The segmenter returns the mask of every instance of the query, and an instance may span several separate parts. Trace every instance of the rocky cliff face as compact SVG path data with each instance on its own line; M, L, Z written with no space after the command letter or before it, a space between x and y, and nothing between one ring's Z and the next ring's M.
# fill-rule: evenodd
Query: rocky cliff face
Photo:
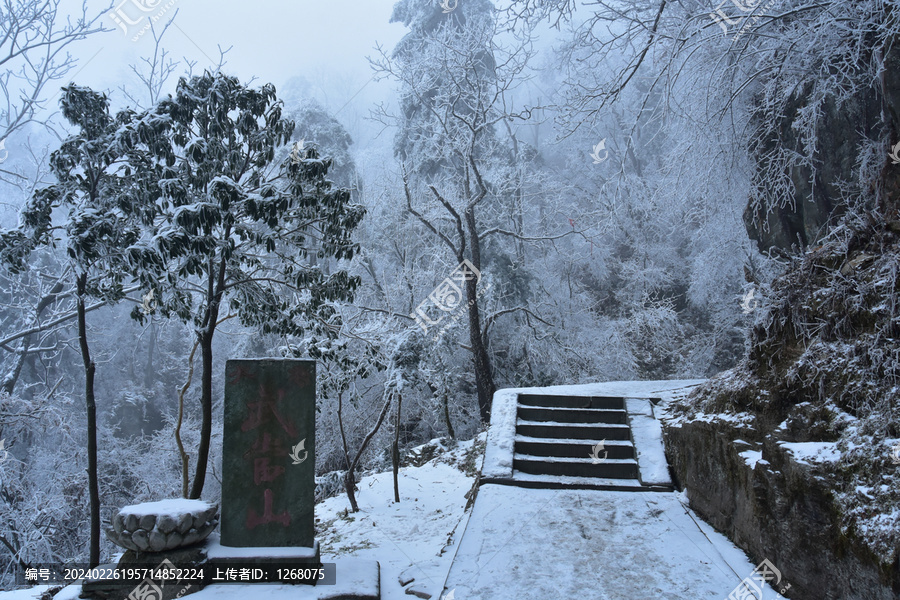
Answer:
M756 564L767 558L783 573L782 586L790 584L784 596L802 600L893 600L900 594L900 573L896 560L891 564L881 562L865 542L843 530L841 512L835 500L835 484L820 465L800 461L770 437L762 437L749 420L743 424L712 418L708 421L679 424L668 428L666 446L678 483L686 489L692 508L749 554Z
M882 600L900 596L900 388L900 220L879 221L868 214L853 220L845 219L826 243L797 258L766 294L766 308L759 308L746 360L667 409L666 451L678 485L686 489L692 507L759 562L766 558L776 565L790 584L789 598Z
M900 167L888 160L888 149L900 139L900 51L888 50L884 60L877 51L860 61L881 66L877 80L840 104L825 98L816 126L814 156L809 157L798 125L812 109L809 88L796 92L778 123L756 123L763 133L755 147L760 182L786 176L795 194L770 212L753 208L758 204L751 196L744 218L750 237L758 241L761 250L780 249L792 255L783 275L762 291L763 305L757 309L747 355L738 367L715 378L687 398L669 406L665 425L667 455L678 485L686 489L692 507L759 562L767 558L783 573L790 599L886 600L900 597L900 212ZM781 155L807 156L806 164L773 174L766 159Z
M794 195L786 205L773 207L769 210L749 203L744 214L744 222L751 239L756 240L762 252L775 248L789 252L792 248L805 248L816 241L829 223L844 213L839 183L854 179L853 171L858 159L856 154L864 135L870 135L880 120L879 101L873 92L839 107L829 102L816 133L820 150L816 156L817 167L815 175L807 165L791 168L788 176L795 191ZM775 135L777 142L800 154L804 152L803 143L793 128L804 103L796 98L791 104L792 110L779 125ZM771 151L771 147L764 147L764 151Z
M844 199L848 190L860 185L860 173L864 162L861 150L869 140L890 140L894 144L900 136L900 51L893 50L885 58L881 81L839 104L831 99L825 101L815 131L815 150L812 160L815 170L806 165L793 167L785 173L796 193L781 206L762 207L750 199L744 213L744 222L751 239L757 241L761 251L803 249L814 244L836 224L847 209ZM782 119L776 125L760 126L767 133L756 151L757 176L765 180L764 170L771 168L761 156L767 156L777 145L801 156L809 154L797 126L803 119L804 111L810 110L809 88L794 94ZM893 198L896 206L896 192L900 190L900 172L885 168L881 176L886 198ZM867 191L856 189L855 195ZM873 195L871 208L875 208Z

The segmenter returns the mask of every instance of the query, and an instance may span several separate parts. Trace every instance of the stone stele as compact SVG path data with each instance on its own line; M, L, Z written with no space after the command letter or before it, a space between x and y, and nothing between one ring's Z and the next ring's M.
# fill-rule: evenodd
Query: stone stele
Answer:
M314 547L315 389L315 361L291 359L227 360L225 371L222 499L220 513L221 545L236 547Z

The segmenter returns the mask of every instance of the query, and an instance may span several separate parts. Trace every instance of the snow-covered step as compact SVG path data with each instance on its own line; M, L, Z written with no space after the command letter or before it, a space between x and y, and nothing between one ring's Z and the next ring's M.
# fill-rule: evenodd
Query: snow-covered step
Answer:
M518 405L518 416L524 420L537 421L549 421L573 423L611 423L622 424L626 423L626 409L571 408L561 407L545 407Z
M515 453L513 462L513 466L516 471L538 475L542 474L562 476L589 477L616 479L639 479L639 472L637 461L633 459L611 459L607 458L599 461L589 458L565 457L541 457Z
M614 440L562 438L546 438L515 435L515 452L534 456L551 457L576 457L581 458L588 457L598 444L603 444L603 451L609 459L630 459L635 458L635 448L630 440Z
M512 480L504 480L482 479L482 483L502 483L525 487L557 489L563 488L613 490L620 491L657 491L657 488L653 488L642 485L638 479L626 479L591 477L547 475L523 473L517 471Z
M530 394L520 394L518 397L518 404L527 406L573 408L619 409L625 409L624 398L620 397L585 396L573 396Z
M563 422L541 421L530 421L519 418L516 425L516 433L532 437L555 438L564 438L612 440L630 440L630 426L625 424L567 423Z
M639 451L634 440L632 409L639 418L647 408L631 399L601 396L576 396L519 394L515 406L515 434L512 447L510 484L532 487L562 487L619 490L655 490L672 489L669 480L652 470L652 478L645 482L644 463L655 463L645 451Z

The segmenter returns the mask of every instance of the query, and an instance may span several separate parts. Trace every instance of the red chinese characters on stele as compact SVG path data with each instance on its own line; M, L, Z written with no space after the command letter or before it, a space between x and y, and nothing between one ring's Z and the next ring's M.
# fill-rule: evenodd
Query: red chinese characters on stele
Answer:
M277 515L273 508L275 501L272 483L285 474L285 467L280 463L285 461L288 455L289 440L297 438L298 432L294 423L279 411L278 405L284 398L284 390L279 390L274 394L264 386L260 384L258 400L254 402L247 402L248 414L241 426L243 432L256 431L258 436L244 456L252 463L253 484L258 487L262 487L263 509L261 516L252 507L248 507L245 523L246 529L252 530L258 526L270 523L277 523L284 527L289 527L292 518L286 509Z

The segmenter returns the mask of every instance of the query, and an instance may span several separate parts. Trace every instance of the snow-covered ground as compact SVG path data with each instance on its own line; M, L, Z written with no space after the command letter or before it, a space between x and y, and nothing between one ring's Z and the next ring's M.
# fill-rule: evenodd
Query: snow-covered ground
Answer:
M436 598L448 571L464 523L466 496L474 482L474 475L465 474L460 467L480 468L481 456L474 453L472 441L458 443L457 447L417 468L411 467L401 469L399 488L402 502L393 503L393 480L390 472L364 477L360 483L357 498L361 512L348 514L349 504L345 494L324 501L316 507L317 528L323 562L333 558L354 557L379 561L381 566L381 587L383 600L409 600L412 596L406 594L398 579L402 573L405 579L414 578L407 586L426 591Z
M481 464L481 449L474 450L472 440L460 443L419 467L401 468L399 484L401 503L393 502L393 480L390 472L364 477L358 485L357 499L360 509L358 513L349 512L349 503L345 494L325 500L316 506L317 537L324 563L350 557L377 560L381 567L382 600L408 600L413 597L406 594L398 579L402 572L405 579L414 578L406 587L416 587L438 593L448 572L458 536L453 535L465 515L466 497L474 482L474 472ZM198 600L210 598L244 600L258 596L259 586L253 586L253 592L242 585L229 584L210 586L188 597ZM267 584L265 596L274 599L283 595L285 599L301 600L306 596L297 594L304 586L286 586ZM49 586L39 586L28 590L0 593L0 600L35 600ZM337 562L337 578L341 581L341 563ZM63 593L76 592L71 585ZM425 445L433 447L441 444L437 442ZM73 593L68 600L78 597Z
M459 600L541 600L549 598L589 598L593 600L724 600L755 570L745 553L687 509L687 498L677 493L530 489L501 485L483 485L446 583L446 592ZM766 586L763 599L778 598L777 592ZM749 595L738 595L742 598L757 598Z
M400 469L400 503L394 503L391 472L365 476L359 484L358 500L360 513L349 512L349 503L343 494L316 505L317 536L324 562L338 562L338 581L342 580L340 561L350 558L378 561L381 566L381 593L384 600L409 600L407 591L460 600L481 598L487 600L580 597L603 599L695 599L724 600L755 568L742 551L687 509L683 495L672 493L528 489L498 485L482 485L474 510L465 510L475 471L481 464L480 447L484 442L484 434L477 441L462 442L449 449L434 441L419 450L426 459L435 450L435 457L420 466ZM577 386L578 390L547 388L551 393L616 394L625 396L662 395L660 386L643 383L628 385L621 382L602 386ZM260 586L216 585L190 596L199 600L243 600L260 595ZM302 600L320 597L310 588L266 585L264 597ZM33 600L47 587L0 594L0 600ZM695 382L680 382L664 391L674 394ZM77 596L72 586L57 600L71 600ZM769 587L765 599L776 598L776 592Z

